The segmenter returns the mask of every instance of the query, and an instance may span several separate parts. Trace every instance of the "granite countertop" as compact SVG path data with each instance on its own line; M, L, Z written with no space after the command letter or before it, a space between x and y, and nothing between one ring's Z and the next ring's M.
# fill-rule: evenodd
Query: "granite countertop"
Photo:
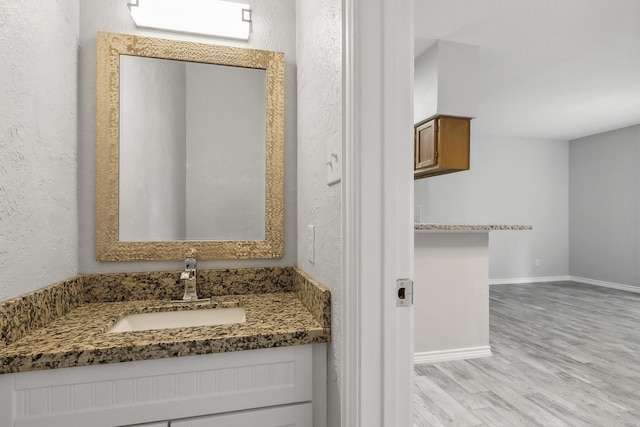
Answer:
M454 224L441 224L419 223L415 223L414 231L418 232L435 231L465 231L469 232L478 231L482 232L487 231L516 230L532 230L532 225L476 225Z
M3 373L162 358L314 343L328 341L321 326L293 293L263 294L216 297L213 302L191 306L154 300L99 303L84 304L51 323L48 327L42 328L0 351ZM145 312L203 308L213 308L217 306L243 306L246 312L246 323L117 333L105 333L109 328L125 315Z
M34 329L4 346L0 346L0 374L163 358L330 342L330 295L327 289L299 271L294 271L296 287L289 290L233 295L212 295L212 302L176 304L164 299L132 299L113 301L88 301L71 308L64 314L53 317L44 325ZM108 329L124 316L137 313L239 306L245 308L247 322L223 325L112 333L107 333ZM44 290L48 293L56 289L57 285Z

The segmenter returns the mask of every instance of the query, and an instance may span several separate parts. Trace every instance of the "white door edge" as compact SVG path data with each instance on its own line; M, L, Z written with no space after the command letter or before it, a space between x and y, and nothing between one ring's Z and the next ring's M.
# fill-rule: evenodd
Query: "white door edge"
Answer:
M413 110L412 106L413 74L413 0L344 0L343 5L343 136L343 191L342 352L341 386L342 426L412 426L413 376L413 308L395 308L395 281L399 278L413 278L413 186L412 173L413 155L412 138Z

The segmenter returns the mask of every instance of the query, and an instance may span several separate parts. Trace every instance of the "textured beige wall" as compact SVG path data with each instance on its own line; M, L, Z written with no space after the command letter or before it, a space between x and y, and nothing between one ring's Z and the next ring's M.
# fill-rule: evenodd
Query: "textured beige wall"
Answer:
M332 290L332 341L329 347L327 372L328 412L327 424L331 426L340 425L340 401L341 301L341 184L327 186L326 181L327 143L338 138L337 148L341 149L342 100L341 2L337 0L322 0L318 1L298 1L297 6L298 148L298 266ZM315 263L309 262L307 256L307 225L315 225Z
M78 1L3 0L0 4L0 269L0 300L4 300L73 276L78 273L77 232L76 154L77 144L77 95Z

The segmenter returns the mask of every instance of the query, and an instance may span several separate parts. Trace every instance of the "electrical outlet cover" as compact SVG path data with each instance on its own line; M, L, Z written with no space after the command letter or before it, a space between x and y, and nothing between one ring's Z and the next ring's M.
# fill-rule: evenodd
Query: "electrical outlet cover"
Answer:
M315 264L315 225L308 225L308 229L307 244L308 242L307 251L307 257L309 262L313 264Z

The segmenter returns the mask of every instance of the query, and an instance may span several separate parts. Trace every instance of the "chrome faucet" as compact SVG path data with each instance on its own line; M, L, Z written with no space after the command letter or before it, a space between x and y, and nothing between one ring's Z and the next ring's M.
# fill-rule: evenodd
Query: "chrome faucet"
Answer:
M186 256L184 263L185 266L180 275L180 280L183 280L185 286L183 299L179 300L174 300L171 302L197 302L210 301L210 298L206 298L202 299L197 297L196 276L196 260L193 253L189 252Z

